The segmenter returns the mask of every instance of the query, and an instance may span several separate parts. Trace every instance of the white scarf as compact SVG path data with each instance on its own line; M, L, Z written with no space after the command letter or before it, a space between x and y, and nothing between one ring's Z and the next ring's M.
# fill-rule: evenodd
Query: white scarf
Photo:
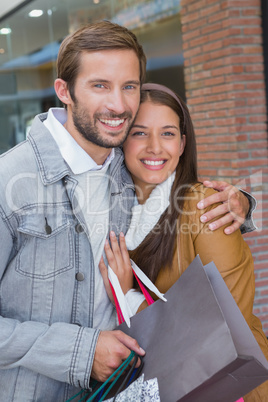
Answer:
M133 206L132 211L132 217L131 221L130 226L125 237L128 250L133 250L137 248L147 235L154 227L158 221L163 212L166 210L170 203L169 200L171 188L173 184L175 177L175 172L173 172L164 182L156 186L152 191L149 197L144 204L138 204Z

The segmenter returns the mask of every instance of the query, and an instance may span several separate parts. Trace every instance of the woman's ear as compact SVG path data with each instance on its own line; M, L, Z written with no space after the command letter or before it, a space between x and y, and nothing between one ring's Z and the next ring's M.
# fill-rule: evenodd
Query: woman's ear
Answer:
M61 102L67 105L71 103L72 101L67 85L67 83L63 80L59 78L58 77L55 81L54 86L55 91L57 95Z
M185 148L186 142L186 136L184 135L183 134L181 138L180 149L180 157L183 153Z

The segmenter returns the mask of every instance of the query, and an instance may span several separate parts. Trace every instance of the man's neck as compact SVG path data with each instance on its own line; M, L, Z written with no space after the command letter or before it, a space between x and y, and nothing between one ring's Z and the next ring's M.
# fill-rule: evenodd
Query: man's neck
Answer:
M65 128L78 144L98 165L103 165L106 159L107 159L111 152L112 148L107 148L101 147L91 142L86 139L72 127L69 127L68 120L64 125Z

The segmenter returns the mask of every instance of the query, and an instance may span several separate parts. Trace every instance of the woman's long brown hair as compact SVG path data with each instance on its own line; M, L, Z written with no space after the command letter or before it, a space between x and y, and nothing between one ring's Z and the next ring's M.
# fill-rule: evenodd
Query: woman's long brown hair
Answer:
M164 105L169 107L179 116L181 136L186 135L186 143L184 151L180 158L176 171L175 179L170 194L170 205L161 216L158 222L151 232L146 237L136 250L130 252L131 257L153 282L155 281L161 268L166 268L171 267L173 257L177 231L177 221L183 210L185 193L191 186L197 182L197 158L195 134L189 111L184 101L177 95L181 102L181 107L178 103L172 96L165 92L158 90L142 90L141 95L141 103L148 101L152 102L158 105Z

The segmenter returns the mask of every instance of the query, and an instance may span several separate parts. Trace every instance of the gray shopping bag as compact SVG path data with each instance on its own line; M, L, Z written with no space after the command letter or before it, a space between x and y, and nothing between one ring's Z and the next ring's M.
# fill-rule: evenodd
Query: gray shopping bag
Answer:
M268 379L268 363L239 309L214 263L203 266L198 255L180 278L168 291L165 295L168 301L166 303L159 300L138 314L131 318L131 328L127 327L125 323L117 327L136 339L146 352L143 371L145 380L157 377L158 381L161 401L168 402L180 401L187 402L231 402L237 400Z

